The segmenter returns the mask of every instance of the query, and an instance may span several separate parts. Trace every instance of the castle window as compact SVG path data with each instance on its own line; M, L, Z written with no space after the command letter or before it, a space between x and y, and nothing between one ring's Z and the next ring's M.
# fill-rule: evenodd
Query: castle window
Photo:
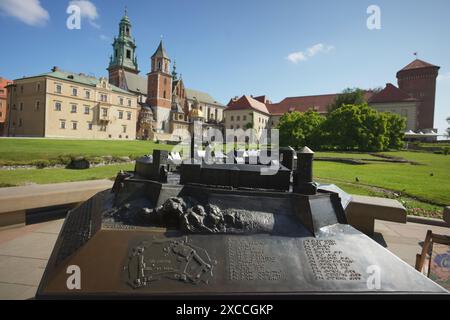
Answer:
M166 91L164 91L163 93L163 97L165 100L166 96Z
M161 70L161 61L158 61L158 70Z
M71 113L77 113L77 105L73 104L71 107Z
M19 107L19 111L23 111L23 102L20 102Z
M130 35L130 31L129 27L126 27L126 35L129 36Z
M127 112L127 120L131 120L132 116L131 112Z
M35 107L35 111L39 111L40 107L40 101L36 101Z
M124 105L124 99L122 97L118 99L120 100L119 101L120 105Z
M102 115L103 117L107 117L108 115L108 109L106 108L102 108Z
M78 93L77 88L73 88L72 91L72 96L77 96Z
M60 102L56 102L55 105L55 111L61 111L62 107L61 109L61 103Z
M36 90L38 92L39 92L41 88L41 84L39 83L37 83Z
M56 85L55 89L56 93L61 94L62 90L62 86L60 84L56 84Z
M115 49L115 56L117 59L118 55L118 51L119 50Z
M126 133L127 131L127 126L125 125L122 126L123 129L123 133Z
M126 54L127 59L131 59L131 52L132 51L128 50L127 49Z
M131 99L128 99L128 106L131 107L132 106L132 102Z
M84 114L87 115L91 114L90 113L90 107L89 106L85 106L84 110Z
M73 130L77 130L78 124L77 122L72 122L72 128Z
M60 129L65 129L66 127L66 121L64 120L60 120Z
M119 119L123 119L123 111L119 111Z
M18 126L21 127L22 127L23 123L22 119L20 117L19 120Z
M86 99L90 99L90 91L85 91L85 97Z
M91 131L93 130L93 124L90 122L88 122L88 130Z

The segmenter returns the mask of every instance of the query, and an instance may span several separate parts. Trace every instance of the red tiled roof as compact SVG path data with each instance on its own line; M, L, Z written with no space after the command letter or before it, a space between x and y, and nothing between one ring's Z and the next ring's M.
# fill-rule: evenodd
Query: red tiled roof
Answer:
M0 89L3 89L7 86L13 83L13 81L6 79L2 77L0 77ZM6 90L4 90L3 93L0 93L0 97L3 99L7 99L5 98L7 97Z
M236 100L231 100L225 110L229 111L230 110L238 110L253 109L260 112L267 114L269 114L269 112L265 104L249 96L244 95L240 98Z
M256 100L265 104L269 103L269 101L266 95L261 95L263 96L254 97L252 97Z
M277 115L281 115L290 112L296 111L301 112L305 112L312 109L320 113L328 113L328 106L333 103L339 94L327 94L325 95L306 96L296 97L290 97L286 98L280 102L275 104L271 104L267 106L271 114ZM373 94L374 93L370 91L366 91L364 95L365 100L368 101Z
M432 64L431 64L419 59L416 59L401 70L401 71L408 70L424 68L433 67L438 67Z
M369 103L384 103L391 102L416 101L418 100L412 97L407 93L398 88L392 84L388 83L385 88L378 93L374 95L369 99Z

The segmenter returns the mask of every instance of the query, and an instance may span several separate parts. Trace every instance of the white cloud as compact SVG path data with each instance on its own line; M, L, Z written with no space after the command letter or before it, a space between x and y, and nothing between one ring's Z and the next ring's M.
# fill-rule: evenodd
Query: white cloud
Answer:
M110 38L107 36L103 34L100 34L99 38L104 41L110 41Z
M333 50L334 46L330 45L326 45L322 43L320 43L312 46L303 51L294 52L290 54L286 57L291 62L296 64L301 61L305 61L313 57L319 53L327 53Z
M9 16L14 17L27 24L33 26L41 26L46 24L50 18L48 11L44 9L41 5L39 0L0 0L0 11Z
M88 19L90 25L96 28L100 28L100 25L99 25L94 21L98 19L99 16L96 7L91 1L87 0L74 0L69 2L69 5L74 5L79 7L80 9L81 17L84 18Z
M446 72L448 73L438 75L437 80L437 81L441 81L450 80L450 72Z

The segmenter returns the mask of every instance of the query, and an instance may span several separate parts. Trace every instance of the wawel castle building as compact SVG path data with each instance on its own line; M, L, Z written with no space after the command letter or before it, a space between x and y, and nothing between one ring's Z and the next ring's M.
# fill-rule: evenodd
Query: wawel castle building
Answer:
M136 122L138 115L137 97L133 94L110 84L106 78L97 78L85 75L60 70L56 67L50 72L35 76L18 79L8 86L9 114L7 128L7 135L17 137L39 137L58 138L134 140L136 136Z
M140 75L136 54L136 42L132 35L132 24L126 12L119 25L119 35L114 39L113 50L108 68L109 76L109 82L113 85L137 95L139 110L137 126L137 139L168 140L177 141L184 138L180 132L188 132L192 131L194 120L202 121L204 129L212 127L222 129L223 113L225 106L218 102L208 94L200 91L186 88L183 79L177 75L176 63L172 61L165 48L162 39L151 58L151 67L146 76Z
M179 141L184 138L192 131L194 120L202 123L204 129L211 128L223 129L224 106L205 92L186 88L183 79L178 76L175 63L171 61L162 40L151 58L151 66L146 76L140 74L136 54L136 42L132 35L132 25L126 13L119 23L119 34L114 40L113 49L108 68L109 78L96 78L80 73L65 71L55 67L49 73L18 79L8 86L8 122L6 126L6 135L20 137L34 137L125 140L144 139L167 141Z
M381 112L387 112L397 114L405 118L406 122L407 137L420 137L424 134L433 134L437 130L432 128L434 124L436 81L440 67L431 64L421 60L416 59L397 73L398 86L388 83L381 91L365 91L364 98L369 106ZM225 129L241 129L252 128L259 132L263 129L276 128L282 116L287 113L296 111L301 112L312 110L322 114L327 114L329 105L333 103L339 94L290 97L286 98L277 103L273 103L264 96L255 97L249 96L236 97L229 102L225 111Z

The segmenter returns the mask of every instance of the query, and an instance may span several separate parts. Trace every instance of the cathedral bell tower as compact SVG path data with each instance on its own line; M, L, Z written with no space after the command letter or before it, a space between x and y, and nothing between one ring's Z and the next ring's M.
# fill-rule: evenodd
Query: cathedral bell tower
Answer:
M170 113L172 102L172 76L170 70L170 63L171 61L164 47L162 39L156 51L151 58L151 70L148 74L148 94L147 103L153 108L156 118L156 129L161 132L168 132L169 128L168 124L170 117Z
M125 9L125 13L119 24L119 36L114 38L113 47L113 55L111 55L108 69L109 75L109 81L110 83L126 90L126 86L123 73L126 71L135 74L139 74L136 52L136 43L134 38L132 38L132 25Z

